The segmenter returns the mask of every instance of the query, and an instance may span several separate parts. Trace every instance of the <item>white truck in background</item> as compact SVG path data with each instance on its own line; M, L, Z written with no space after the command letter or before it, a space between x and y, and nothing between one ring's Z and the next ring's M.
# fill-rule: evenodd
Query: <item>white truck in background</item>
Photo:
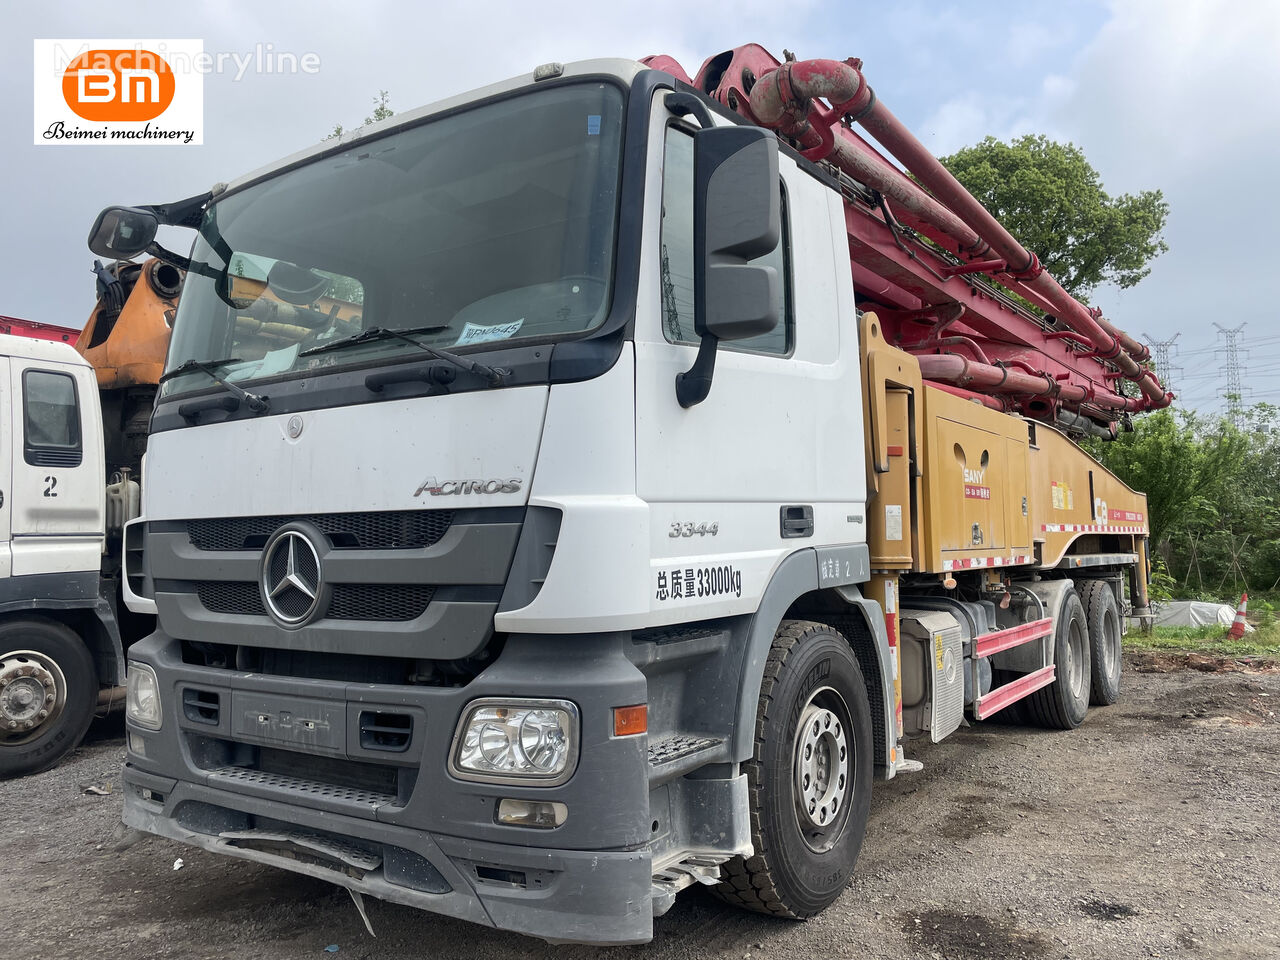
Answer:
M155 629L155 617L132 612L124 605L121 585L127 555L137 564L138 550L125 550L125 524L139 514L141 466L151 414L184 275L175 265L151 258L93 263L97 299L82 330L3 317L0 325L0 777L23 775L51 767L82 740L97 707L108 709L123 702L126 648Z
M109 529L119 532L129 515L138 512L139 484L127 474L113 484L104 484L104 438L95 369L69 344L0 334L0 777L24 774L50 767L82 739L100 701L122 700L125 662L116 605L102 566Z

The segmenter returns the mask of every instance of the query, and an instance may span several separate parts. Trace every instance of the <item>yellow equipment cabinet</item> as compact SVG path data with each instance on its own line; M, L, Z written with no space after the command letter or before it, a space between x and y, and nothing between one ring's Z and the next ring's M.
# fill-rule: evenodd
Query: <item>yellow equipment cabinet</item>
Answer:
M1146 496L1129 488L1069 438L1046 423L1014 416L923 382L915 357L886 343L874 313L866 313L861 324L868 454L868 541L874 570L951 575L960 571L1016 567L1077 569L1100 562L1125 565L1145 563L1145 539L1148 533Z
M920 569L926 572L950 572L966 569L1023 565L1033 563L1032 523L1029 503L1028 426L1025 421L933 387L924 388L926 445L923 472L923 521L925 549Z
M1129 563L1140 553L1149 531L1146 495L1132 490L1057 430L1043 423L1029 422L1033 438L1031 465L1032 489L1032 514L1040 566L1047 568L1061 566L1070 569L1086 565L1083 556L1130 555Z

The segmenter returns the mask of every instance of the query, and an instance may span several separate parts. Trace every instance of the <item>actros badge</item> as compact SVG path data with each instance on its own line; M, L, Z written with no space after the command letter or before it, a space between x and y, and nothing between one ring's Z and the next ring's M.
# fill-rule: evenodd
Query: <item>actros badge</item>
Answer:
M523 480L518 478L508 479L474 479L439 481L433 477L427 477L413 494L416 498L424 495L439 496L474 494L506 494L519 492Z

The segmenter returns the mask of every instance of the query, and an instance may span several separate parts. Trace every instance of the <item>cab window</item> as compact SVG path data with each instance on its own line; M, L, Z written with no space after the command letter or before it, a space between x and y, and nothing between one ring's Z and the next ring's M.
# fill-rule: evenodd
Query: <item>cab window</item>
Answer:
M82 459L82 441L77 391L74 379L67 374L38 370L26 370L23 379L23 394L25 427L24 458L29 465L71 467L78 466Z

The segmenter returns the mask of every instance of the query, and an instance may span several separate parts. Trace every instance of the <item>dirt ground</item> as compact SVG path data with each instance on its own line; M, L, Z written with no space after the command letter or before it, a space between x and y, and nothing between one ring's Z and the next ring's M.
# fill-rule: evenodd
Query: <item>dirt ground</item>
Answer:
M120 718L99 721L85 746L52 772L0 785L0 915L4 916L5 956L46 960L101 958L233 958L247 960L333 956L339 958L479 957L578 957L899 958L1014 960L1021 958L1277 958L1280 950L1280 672L1200 672L1149 656L1128 662L1121 704L1095 711L1076 732L1058 733L989 722L915 751L925 771L877 786L857 877L833 908L805 924L780 921L734 911L699 891L688 891L657 925L651 945L626 948L557 947L384 903L367 900L377 939L369 938L346 893L325 883L149 838L128 837L119 826L121 794L88 795L85 787L117 782L124 751Z

